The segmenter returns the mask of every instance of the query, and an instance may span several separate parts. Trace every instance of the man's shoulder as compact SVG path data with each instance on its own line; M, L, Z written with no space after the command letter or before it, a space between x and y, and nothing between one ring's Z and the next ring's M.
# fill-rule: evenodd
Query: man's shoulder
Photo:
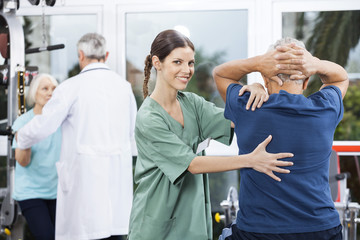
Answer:
M243 86L242 84L236 83L231 83L227 88L227 92L228 92L232 91L231 92L236 90L236 91L240 90Z
M280 92L275 94L271 94L269 100L264 104L262 108L266 108L269 107L270 109L274 108L281 108L282 110L287 109L308 110L312 110L330 109L338 109L342 102L341 93L340 89L335 86L328 86L306 97L302 94L291 94L284 90L280 90Z
M75 82L80 79L79 74L76 75L66 79L65 80L61 82L57 88L61 88L59 89L67 87Z
M115 71L112 70L108 68L109 69L102 69L102 71L101 73L103 77L103 79L113 82L113 84L117 84L121 85L122 88L120 90L126 89L127 91L129 87L131 90L131 83L125 79L125 78Z
M62 82L59 86L65 84L63 85L68 85L83 84L83 81L88 81L88 82L92 80L96 81L101 80L101 81L105 80L109 80L119 82L125 85L131 85L128 81L116 72L110 69L106 68L103 69L91 69L88 71L81 72L78 74L67 79ZM101 72L97 72L98 74L93 74L97 71L95 70L102 70L101 74L100 75L102 79L99 79L99 74Z
M341 91L338 87L333 85L329 85L321 89L308 97L308 99L315 100L319 100L323 101L326 100L330 101L339 100L340 103L342 100L342 95Z
M334 85L329 85L319 90L318 92L326 92L335 94L335 93L340 96L342 96L342 94L340 88Z
M243 85L238 83L233 83L228 85L226 92L226 99L230 99L228 100L235 98L239 98L239 91L242 89ZM250 93L251 92L246 92L241 96L240 96L241 98L246 99Z

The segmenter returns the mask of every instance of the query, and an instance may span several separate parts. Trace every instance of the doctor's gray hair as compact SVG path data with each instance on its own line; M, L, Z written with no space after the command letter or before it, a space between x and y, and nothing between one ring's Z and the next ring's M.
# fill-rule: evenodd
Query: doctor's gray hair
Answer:
M269 46L268 51L268 52L276 49L277 46L281 46L293 43L297 46L306 49L305 46L305 45L303 42L293 38L289 37L285 37L276 41L275 43ZM303 84L303 83L305 79L295 80L290 80L290 75L286 74L278 74L278 76L282 81L283 83L287 81L293 81L298 84Z
M88 33L81 37L77 44L77 47L78 51L82 51L87 58L100 60L105 59L106 55L106 42L105 38L101 35L97 33Z
M49 74L43 73L38 75L31 81L30 85L26 99L27 101L27 105L31 107L36 103L36 94L38 90L40 84L43 79L48 79L56 86L58 86L58 83L56 79L52 76Z

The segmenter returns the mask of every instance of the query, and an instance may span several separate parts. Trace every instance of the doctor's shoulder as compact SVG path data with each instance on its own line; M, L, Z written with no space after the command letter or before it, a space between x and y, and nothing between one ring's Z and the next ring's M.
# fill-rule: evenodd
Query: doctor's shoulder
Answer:
M60 92L65 95L69 95L78 93L84 86L83 79L78 76L80 75L77 75L67 79L62 82L55 88L54 93L55 95L55 92Z

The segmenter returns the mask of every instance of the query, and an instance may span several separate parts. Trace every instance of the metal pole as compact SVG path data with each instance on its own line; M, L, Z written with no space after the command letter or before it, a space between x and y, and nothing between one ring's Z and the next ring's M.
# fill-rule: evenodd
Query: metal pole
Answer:
M24 34L22 26L16 17L17 2L13 1L6 1L4 7L9 9L7 12L0 12L0 16L5 19L9 33L10 54L9 63L9 74L8 95L7 116L8 130L10 130L13 123L17 116L17 106L18 104L17 91L18 71L24 69ZM17 216L16 203L13 199L14 178L15 164L14 152L12 149L12 136L8 136L7 175L7 192L2 204L1 209L0 222L1 226L12 226ZM6 239L12 239L9 235Z

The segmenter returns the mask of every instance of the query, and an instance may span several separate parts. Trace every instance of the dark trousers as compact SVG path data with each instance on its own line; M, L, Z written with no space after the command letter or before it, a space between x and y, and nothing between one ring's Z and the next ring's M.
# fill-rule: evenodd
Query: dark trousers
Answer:
M236 223L231 226L232 231L232 235L225 238L225 240L260 240L258 239L265 240L342 240L342 226L340 225L336 227L327 230L321 231L304 233L282 234L271 234L253 233L240 230L236 227Z
M100 239L101 240L123 240L122 236L112 236L108 238Z
M56 205L56 199L52 200L38 199L30 199L28 200L18 201L21 209L22 214L25 218L32 234L36 240L51 240L55 239L55 227Z

